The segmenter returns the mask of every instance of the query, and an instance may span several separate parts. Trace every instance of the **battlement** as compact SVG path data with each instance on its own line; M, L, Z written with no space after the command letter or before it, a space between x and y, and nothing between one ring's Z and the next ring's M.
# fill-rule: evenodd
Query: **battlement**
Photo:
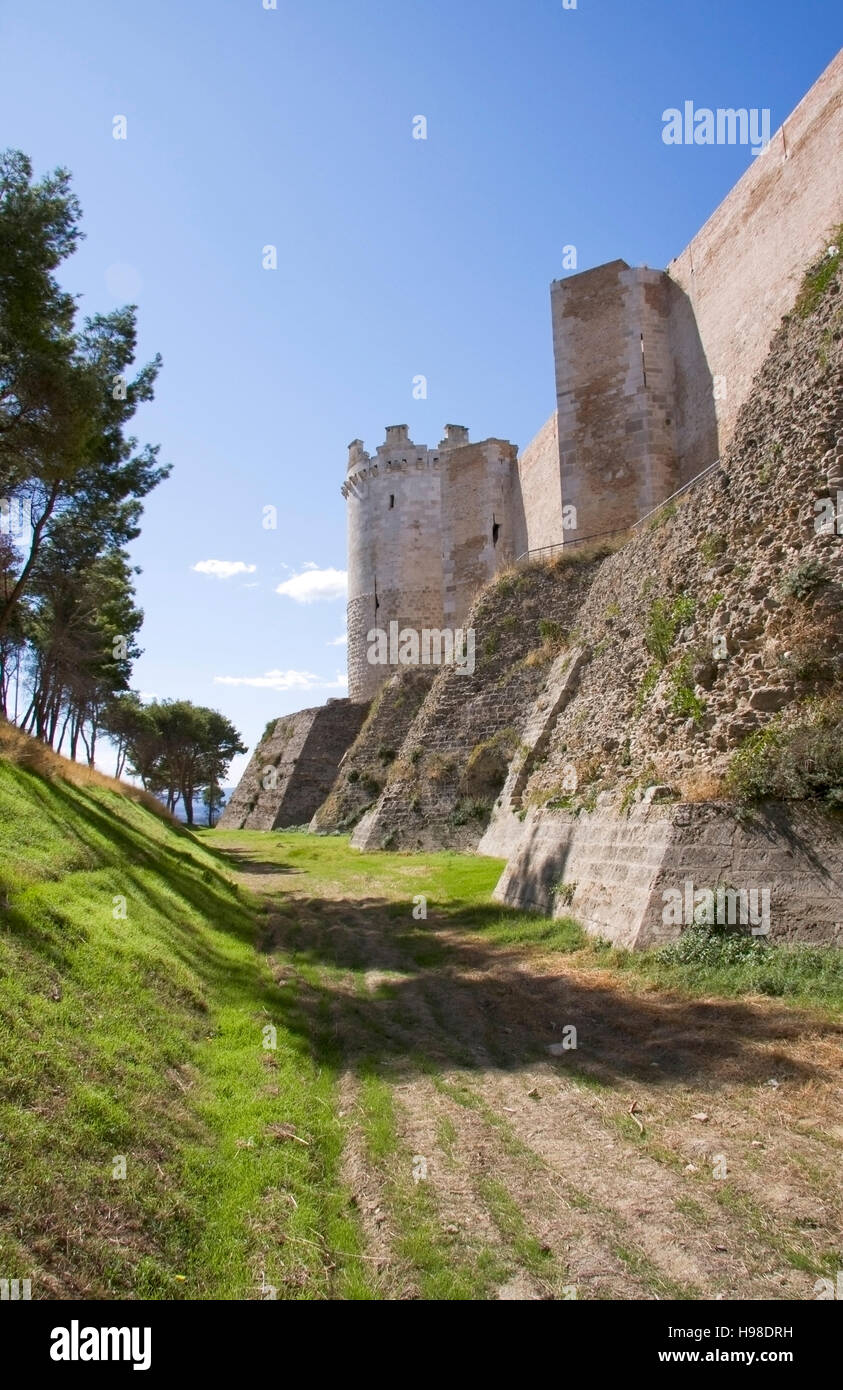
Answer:
M469 431L467 427L460 425L450 424L446 424L444 428L445 432L444 437L440 442L440 448L453 447L460 445L469 443Z
M364 446L363 441L356 439L348 445L348 471L362 467L364 467L371 459Z

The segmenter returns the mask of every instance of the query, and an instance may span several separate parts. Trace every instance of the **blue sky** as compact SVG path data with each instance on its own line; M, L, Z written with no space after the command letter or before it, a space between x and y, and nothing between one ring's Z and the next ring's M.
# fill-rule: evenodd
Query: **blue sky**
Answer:
M751 161L745 147L669 147L662 142L662 111L691 99L698 106L769 107L774 130L830 61L840 43L839 6L831 0L579 1L574 11L558 0L276 0L142 0L5 0L0 6L0 143L29 152L39 173L60 163L71 169L84 212L85 241L63 274L87 313L134 301L139 307L141 357L165 358L156 398L137 418L137 431L175 465L170 479L149 499L135 555L145 620L134 684L152 695L189 698L224 710L253 745L269 718L345 693L344 604L338 595L345 566L345 514L339 490L352 437L376 448L388 423L406 422L415 441L436 443L447 420L525 445L554 408L548 284L562 273L563 246L576 245L579 270L615 258L662 267L681 250ZM250 567L225 578L192 569L206 560ZM411 138L416 115L427 117L427 140ZM277 270L261 267L266 245L277 246ZM427 400L413 399L413 377L427 377ZM127 139L112 138L117 115L127 117ZM262 525L267 506L277 507L277 529Z

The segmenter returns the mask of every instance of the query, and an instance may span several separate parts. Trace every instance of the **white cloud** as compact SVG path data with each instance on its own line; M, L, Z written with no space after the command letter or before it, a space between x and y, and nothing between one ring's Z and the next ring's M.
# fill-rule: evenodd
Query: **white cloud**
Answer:
M229 561L209 559L201 561L192 566L192 571L222 579L228 579L239 574L250 574L256 571L256 565L250 565L240 561Z
M347 645L347 633L344 633L328 642L326 645L333 646L343 646Z
M347 592L347 572L332 568L318 569L309 561L302 572L276 586L276 592L289 597L300 603L308 603L325 600L334 600L344 597Z
M214 683L233 686L245 686L278 691L316 689L344 689L347 685L347 677L342 673L338 672L334 681L327 680L311 672L290 670L272 670L260 676L247 677L215 676Z

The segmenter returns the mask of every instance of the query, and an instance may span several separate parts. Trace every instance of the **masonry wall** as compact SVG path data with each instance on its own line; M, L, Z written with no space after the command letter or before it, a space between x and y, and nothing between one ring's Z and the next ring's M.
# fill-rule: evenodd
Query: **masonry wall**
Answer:
M517 479L515 447L504 440L488 440L443 452L441 458L441 520L443 567L443 625L451 629L461 626L479 589L500 569L512 563L516 556L516 515L515 498Z
M520 837L493 895L507 906L575 917L593 934L627 948L654 947L679 937L685 923L665 917L665 905L690 882L695 890L715 890L719 886L749 890L769 893L769 941L843 942L840 869L843 833L838 817L818 806L769 804L750 817L738 817L732 806L712 803L687 805L638 805L628 814L610 806L589 813L531 812L521 828Z
M562 525L563 520L558 429L558 415L555 411L521 453L517 463L523 515L523 526L516 549L518 554L557 544L563 538Z
M397 759L391 764L383 791L355 829L351 845L364 850L386 847L412 849L439 848L474 849L482 835L535 701L544 684L556 651L545 640L548 622L560 633L574 627L598 560L578 563L561 558L550 565L531 565L516 577L505 573L479 593L467 620L476 634L476 667L470 674L450 665L439 671L405 738Z
M413 721L430 687L434 674L431 669L404 667L384 684L372 703L365 721L354 741L343 756L331 791L314 816L309 829L315 832L348 832L376 801Z
M412 628L442 627L443 599L440 481L438 452L413 444L404 425L389 428L386 443L379 448L374 459L352 445L347 482L349 582L348 609L349 690L352 701L369 701L392 672L385 666L368 663L366 633L375 626L387 630L391 620Z
M269 830L308 823L327 795L335 779L341 758L356 736L367 713L367 706L344 699L328 700L326 705L301 711L278 719L265 739L257 746L231 800L226 807L218 825L223 829Z
M667 268L678 290L671 316L672 348L676 365L677 448L680 478L685 481L714 460L733 435L739 409L748 396L782 316L792 307L806 265L821 252L830 230L843 219L843 53L842 49L787 120L686 248ZM713 400L713 377L722 377L726 395ZM686 157L700 157L692 148ZM670 152L682 159L681 148Z

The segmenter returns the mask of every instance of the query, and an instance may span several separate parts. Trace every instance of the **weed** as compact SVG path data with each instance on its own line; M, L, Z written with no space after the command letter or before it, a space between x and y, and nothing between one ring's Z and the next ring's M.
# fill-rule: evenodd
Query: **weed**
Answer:
M733 757L727 776L729 792L743 802L769 798L786 800L823 799L833 807L843 807L843 699L839 696L829 696L805 706L801 718L787 722L782 716L775 717L765 728L750 735Z
M781 585L781 591L785 596L804 602L812 598L818 589L827 582L828 577L825 569L821 562L813 557L805 561L783 578Z
M644 633L645 645L660 667L665 665L679 629L693 619L695 610L695 601L690 595L681 594L671 603L663 599L655 599L648 610Z
M685 655L670 674L670 707L672 712L678 716L692 719L697 725L705 714L706 704L695 692L690 683L692 659L689 655Z
M719 557L724 554L727 548L726 538L721 533L710 533L703 538L699 548L702 558L709 564L713 563Z
M843 253L843 224L835 229L830 243L824 256L808 270L804 278L793 311L804 319L816 310L828 289L836 278Z

